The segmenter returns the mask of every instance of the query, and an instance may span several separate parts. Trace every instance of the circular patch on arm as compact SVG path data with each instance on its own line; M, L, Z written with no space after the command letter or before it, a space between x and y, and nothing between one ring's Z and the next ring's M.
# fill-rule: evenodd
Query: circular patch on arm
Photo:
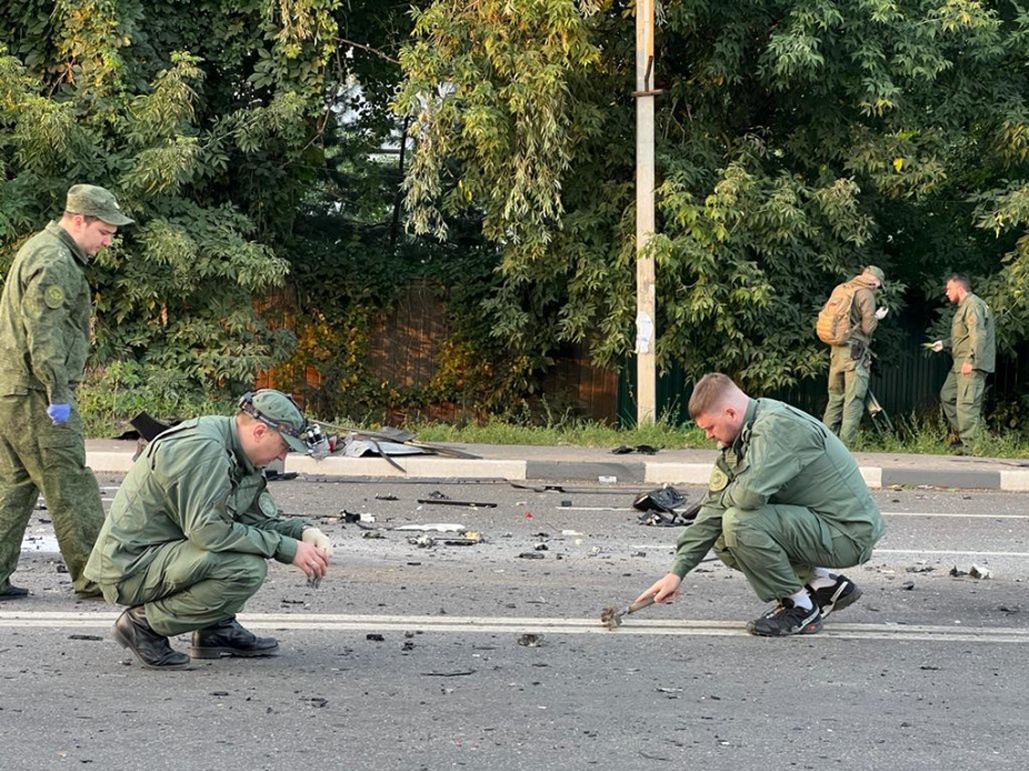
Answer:
M44 300L47 306L52 309L58 309L64 304L66 295L62 287L58 285L51 285L46 287L44 294Z
M718 492L726 488L729 482L729 477L723 470L716 465L713 469L709 481L709 490L713 492Z

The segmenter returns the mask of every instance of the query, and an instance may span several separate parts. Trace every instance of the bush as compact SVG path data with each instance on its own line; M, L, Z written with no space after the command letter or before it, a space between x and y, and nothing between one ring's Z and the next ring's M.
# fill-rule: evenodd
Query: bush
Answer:
M112 437L128 429L127 422L143 411L160 420L183 419L205 414L233 414L236 395L225 393L212 393L204 390L185 373L130 361L121 361L90 371L78 391L78 403L87 437Z

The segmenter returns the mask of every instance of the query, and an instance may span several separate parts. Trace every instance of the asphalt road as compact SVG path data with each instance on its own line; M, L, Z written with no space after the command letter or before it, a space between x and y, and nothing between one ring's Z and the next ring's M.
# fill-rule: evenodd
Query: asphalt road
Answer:
M889 529L870 563L847 572L865 591L860 602L827 620L823 633L801 639L767 640L746 635L743 624L764 610L742 577L712 560L687 577L683 599L630 616L616 633L600 628L600 609L627 603L668 568L677 530L641 526L628 506L638 489L569 485L566 491L539 492L486 483L323 482L300 480L273 483L272 490L286 514L307 517L331 535L337 552L329 576L314 590L294 568L272 563L267 582L240 618L247 626L280 639L281 656L263 660L197 661L185 672L154 673L143 669L109 638L115 610L103 603L74 601L43 510L34 517L16 581L34 592L29 600L0 604L0 768L285 769L601 768L822 769L1026 768L1029 761L1024 725L1029 689L1029 599L1029 502L1024 494L907 490L876 493ZM482 534L478 545L446 545L440 532L431 548L408 543L422 534L398 530L400 526L451 523ZM495 508L417 503L438 492L457 500L496 504ZM363 526L339 521L343 509L375 518ZM974 566L991 572L985 580L950 573ZM172 642L186 651L188 636Z

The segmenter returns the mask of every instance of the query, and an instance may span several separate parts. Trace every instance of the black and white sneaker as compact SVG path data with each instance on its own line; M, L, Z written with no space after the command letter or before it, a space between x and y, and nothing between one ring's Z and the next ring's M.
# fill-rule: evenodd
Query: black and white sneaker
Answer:
M809 585L805 587L815 603L819 608L823 618L835 611L842 610L851 605L861 597L862 593L861 589L843 575L836 575L830 574L830 578L835 579L835 583L831 586L814 589Z
M751 634L762 636L785 636L797 634L814 634L822 628L822 615L817 605L809 609L796 606L790 598L782 599L779 604L754 621L748 622L747 629Z

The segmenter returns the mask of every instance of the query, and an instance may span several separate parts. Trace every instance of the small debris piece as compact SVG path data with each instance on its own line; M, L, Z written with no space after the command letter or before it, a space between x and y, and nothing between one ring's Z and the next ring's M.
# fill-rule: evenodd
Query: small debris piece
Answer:
M328 698L318 697L311 697L305 700L310 703L310 707L319 708L324 708L328 702Z
M914 589L915 585L914 581L908 581L901 584L901 589L909 591Z
M416 499L419 504L434 504L456 506L472 508L496 508L498 504L489 502L462 501L452 500L448 498L442 499L438 499L430 497L425 499Z
M385 537L381 531L375 530L366 530L362 532L362 537L368 539L384 539Z
M104 638L98 635L84 634L72 634L68 636L68 640L95 641L102 641Z
M403 651L407 651L414 650L415 646L414 642L410 640L407 640L403 642L401 649Z
M563 500L559 503L561 507L570 507L574 504L572 500Z
M397 496L392 494L376 494L375 497L376 500L389 501L396 501L400 499Z
M635 551L630 554L631 557L646 557L647 553L644 551Z
M628 454L632 452L632 448L626 445L621 445L611 450L611 454Z
M597 556L601 553L602 549L598 546L594 546L589 549L588 555L592 557Z
M969 576L973 578L983 580L990 579L992 576L992 572L987 568L974 564L973 564L969 571Z
M571 529L561 530L561 536L581 536L583 533Z
M906 567L906 572L913 573L926 573L934 571L935 568L933 566L925 565L917 565L913 566Z
M540 542L533 545L533 549L536 551L548 551L549 549L546 543Z
M421 676L438 677L443 677L445 678L463 676L469 676L475 673L477 670L469 670L465 671L445 672L426 672L420 673Z
M662 693L666 693L670 694L675 693L682 693L684 689L683 688L667 687L659 687L655 688L657 692Z
M409 544L417 546L419 548L431 548L435 546L436 542L434 538L425 534L420 535L420 536L407 539Z
M448 496L440 491L434 490L429 494L429 498L435 500L450 500L449 496Z
M226 691L215 691L210 693L210 695L218 697L224 697L229 695L230 694Z
M517 644L526 647L539 647L543 641L543 634L533 633L525 633L517 636Z
M604 484L613 484L617 483L617 476L611 475L599 475L598 478L598 482Z
M966 571L960 570L954 565L949 572L949 575L953 577L961 577L969 574Z
M367 633L366 636L366 640L378 642L384 642L384 635L377 633Z
M545 555L538 552L535 551L531 552L523 552L517 555L518 558L527 559L544 559Z

